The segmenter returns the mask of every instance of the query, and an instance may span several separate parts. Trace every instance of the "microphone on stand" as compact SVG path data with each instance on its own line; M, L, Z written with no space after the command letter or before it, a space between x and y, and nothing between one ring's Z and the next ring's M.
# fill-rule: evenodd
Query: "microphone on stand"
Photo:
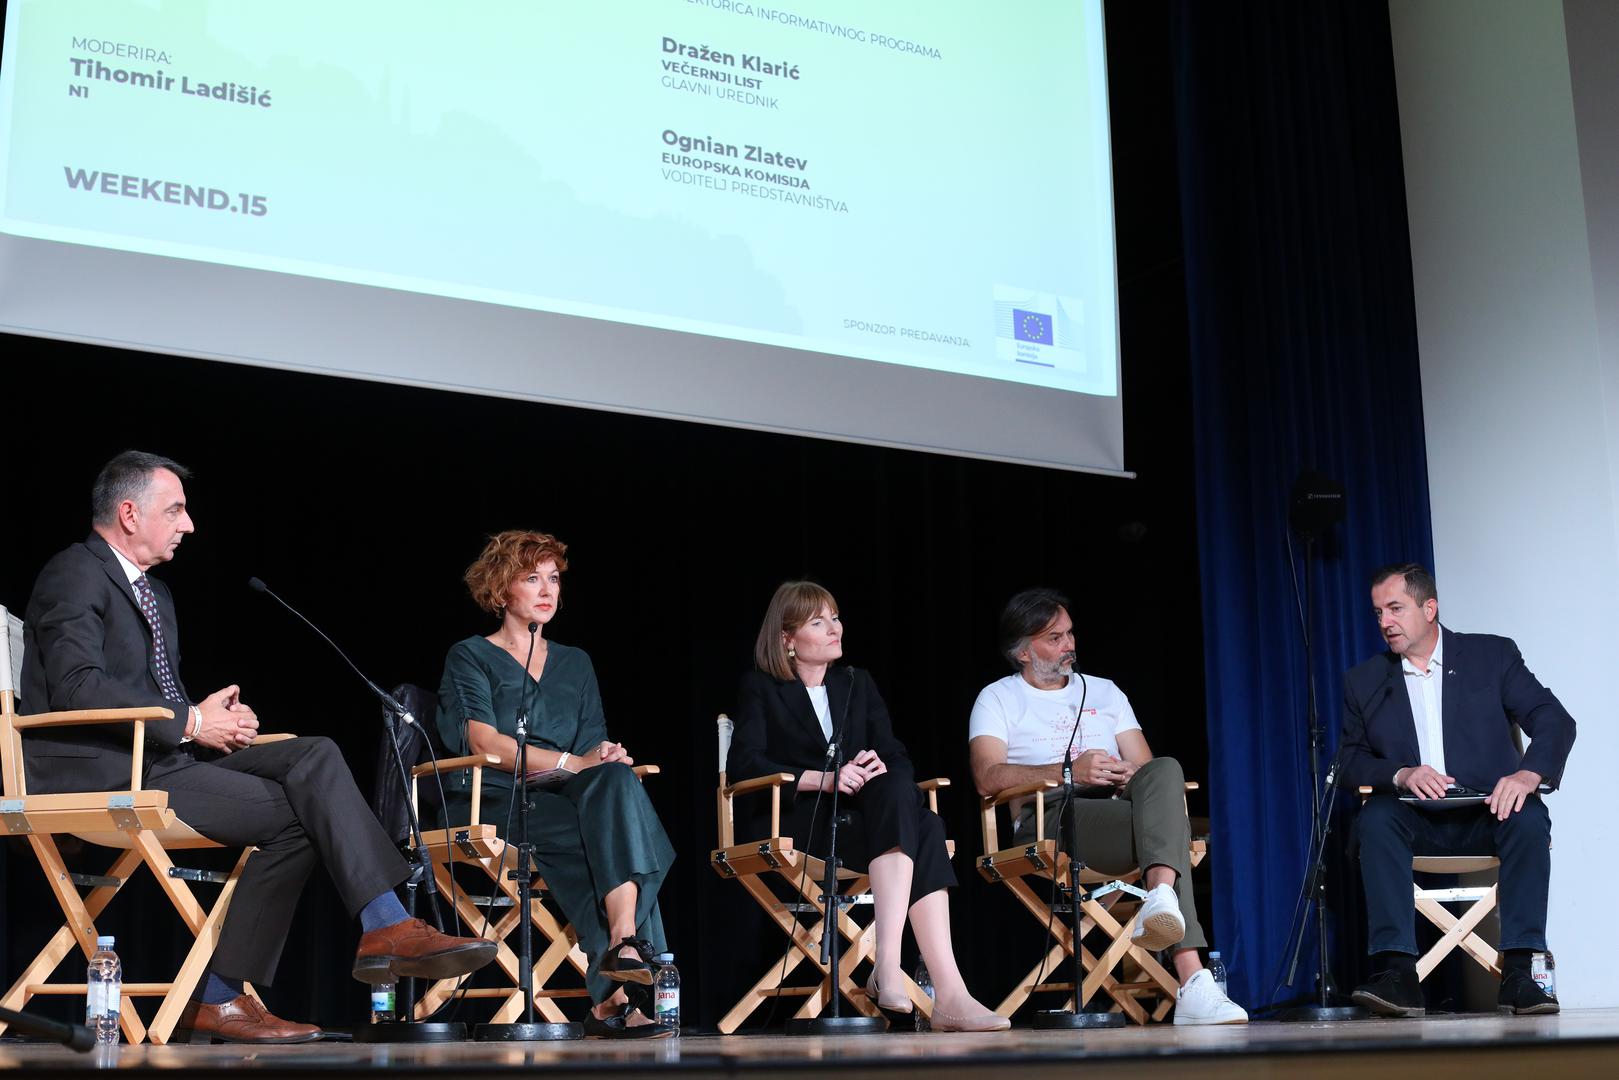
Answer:
M250 589L267 595L300 620L325 641L378 698L387 707L400 719L408 725L416 725L415 717L399 702L367 677L339 646L318 627L273 591L259 577L249 577L248 584Z
M1083 674L1076 669L1070 672L1070 685L1073 678L1079 678L1082 690L1080 702L1074 717L1074 722L1062 762L1061 778L1064 789L1071 793L1073 789L1072 748L1082 721L1085 703L1088 695L1088 685Z

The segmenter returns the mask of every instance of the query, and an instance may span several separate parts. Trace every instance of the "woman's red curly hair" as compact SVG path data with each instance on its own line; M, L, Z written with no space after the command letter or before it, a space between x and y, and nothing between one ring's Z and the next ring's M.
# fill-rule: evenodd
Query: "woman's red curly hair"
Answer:
M522 530L506 530L490 538L482 553L466 570L464 579L474 602L490 614L499 614L504 605L513 580L531 572L546 561L554 561L559 572L568 569L566 557L567 545L551 534Z

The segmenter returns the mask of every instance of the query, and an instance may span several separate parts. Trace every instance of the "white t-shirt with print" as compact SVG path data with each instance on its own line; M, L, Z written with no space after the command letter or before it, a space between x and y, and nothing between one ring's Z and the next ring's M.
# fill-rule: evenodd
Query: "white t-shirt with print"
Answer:
M1141 728L1124 693L1110 680L1096 676L1071 675L1067 686L1056 690L1040 690L1018 674L1012 674L985 687L976 699L969 724L969 739L989 735L1006 743L1008 765L1049 765L1060 761L1073 731L1076 716L1083 705L1079 731L1074 735L1072 757L1096 748L1118 757L1117 733Z

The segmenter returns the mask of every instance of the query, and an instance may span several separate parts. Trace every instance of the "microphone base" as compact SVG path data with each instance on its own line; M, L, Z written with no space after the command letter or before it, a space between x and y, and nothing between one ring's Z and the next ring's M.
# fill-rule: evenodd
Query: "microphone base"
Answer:
M530 1023L516 1022L512 1023L487 1023L478 1025L474 1034L475 1040L481 1042L524 1042L580 1040L585 1036L582 1022L536 1022Z
M468 1041L468 1033L466 1024L459 1022L408 1023L404 1022L383 1022L360 1027L355 1030L354 1041L358 1043L435 1043Z
M1067 1010L1042 1010L1035 1013L1033 1027L1037 1030L1064 1030L1120 1028L1125 1026L1126 1018L1122 1013L1106 1012L1074 1012Z
M851 1016L828 1016L809 1018L789 1019L786 1028L789 1035L838 1035L880 1034L887 1031L888 1023L883 1017Z
M1305 1022L1309 1023L1334 1022L1367 1019L1373 1016L1369 1010L1358 1005L1333 1006L1314 1004L1293 1007L1278 1013L1273 1019L1280 1022Z

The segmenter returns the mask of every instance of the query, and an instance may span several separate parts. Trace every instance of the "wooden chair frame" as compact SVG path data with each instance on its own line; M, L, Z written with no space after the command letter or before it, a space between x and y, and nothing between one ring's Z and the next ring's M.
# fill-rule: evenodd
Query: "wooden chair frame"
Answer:
M174 718L168 708L129 708L17 715L14 672L20 667L20 622L0 607L0 660L0 778L3 782L0 821L8 835L25 835L66 920L0 1000L0 1005L17 1010L39 995L86 995L86 982L50 982L50 977L77 946L86 960L95 952L98 933L95 920L143 863L149 870L195 941L176 975L168 982L124 982L120 1004L120 1026L128 1042L168 1043L183 1010L212 957L241 874L254 848L245 848L228 874L177 869L170 851L223 847L198 833L169 808L167 791L142 789L141 775L147 721ZM27 795L23 735L34 729L87 725L130 724L133 767L128 790L38 795ZM70 872L55 840L66 833L95 845L122 850L103 875L82 875ZM186 880L220 883L223 887L210 910L197 900ZM150 1025L144 1024L132 1003L138 996L162 999ZM279 741L293 736L266 734L256 742Z
M1139 868L1125 875L1105 875L1083 867L1078 878L1087 895L1079 902L1082 915L1077 944L1069 921L1058 917L1048 900L1054 873L1060 903L1070 903L1070 855L1060 850L1056 839L1045 838L1044 793L1059 786L1047 779L1018 786L981 799L984 854L977 865L985 880L1003 883L1042 926L1049 926L1054 945L998 1005L996 1012L1009 1019L1036 992L1059 991L1067 994L1066 1008L1074 1007L1074 982L1063 979L1076 946L1086 975L1079 989L1078 1003L1088 1002L1099 990L1109 995L1112 1011L1121 1011L1137 1025L1163 1019L1174 1005L1179 983L1150 953L1131 943L1139 904L1125 891L1089 888L1113 883L1132 884L1142 876ZM997 814L999 807L1028 796L1035 798L1036 842L1003 849L999 844ZM1205 840L1192 839L1189 862L1195 869L1208 854ZM1083 943L1098 930L1108 943L1096 954ZM1122 964L1135 968L1135 976L1124 982L1113 974ZM1138 999L1155 996L1160 999L1149 1012ZM1030 880L1049 883L1039 891ZM1188 782L1185 790L1197 790L1198 784Z
M730 783L726 769L732 721L723 713L718 716L720 769L716 800L719 846L711 852L711 866L720 877L738 881L790 942L784 956L772 963L716 1025L722 1034L732 1034L763 1004L779 997L804 997L793 1018L814 1018L830 1005L832 992L830 967L821 962L820 951L826 920L820 900L826 867L824 860L796 850L793 837L781 836L781 796L783 788L797 779L793 773L775 773ZM837 914L838 931L843 937L837 990L855 1011L872 1018L882 1014L853 975L859 965L875 957L875 924L860 925L845 908ZM736 796L768 791L770 799L770 835L760 840L736 843L734 804ZM869 875L841 868L837 875L844 895L869 904ZM915 1008L930 1017L934 1000L907 975L904 987ZM917 784L926 794L930 810L937 812L938 789L949 786L948 778L935 778ZM790 986L787 980L806 962L820 974L817 982ZM768 882L773 875L785 884L788 900L783 900Z
M464 978L441 979L431 984L415 1005L415 1019L426 1020L452 997L460 995L468 999L499 999L501 1003L491 1023L513 1023L524 1014L523 996L519 985L520 959L507 941L520 925L518 888L509 875L515 867L517 847L500 839L496 825L480 822L482 770L500 763L495 755L477 754L420 764L411 770L411 801L418 807L418 785L422 777L471 770L471 798L469 825L422 832L422 841L429 853L440 896L453 897L453 905L470 935L479 935L498 944L494 967L505 974L510 986L461 988ZM546 1022L561 1023L569 1021L556 1002L561 999L590 997L586 987L550 987L557 974L570 966L583 981L590 967L572 926L563 922L542 902L546 884L537 874L532 883L530 921L540 940L531 973L535 1008ZM505 902L501 916L487 918L479 902L454 880L454 866L477 866ZM641 765L632 769L640 779L661 772L657 765Z

